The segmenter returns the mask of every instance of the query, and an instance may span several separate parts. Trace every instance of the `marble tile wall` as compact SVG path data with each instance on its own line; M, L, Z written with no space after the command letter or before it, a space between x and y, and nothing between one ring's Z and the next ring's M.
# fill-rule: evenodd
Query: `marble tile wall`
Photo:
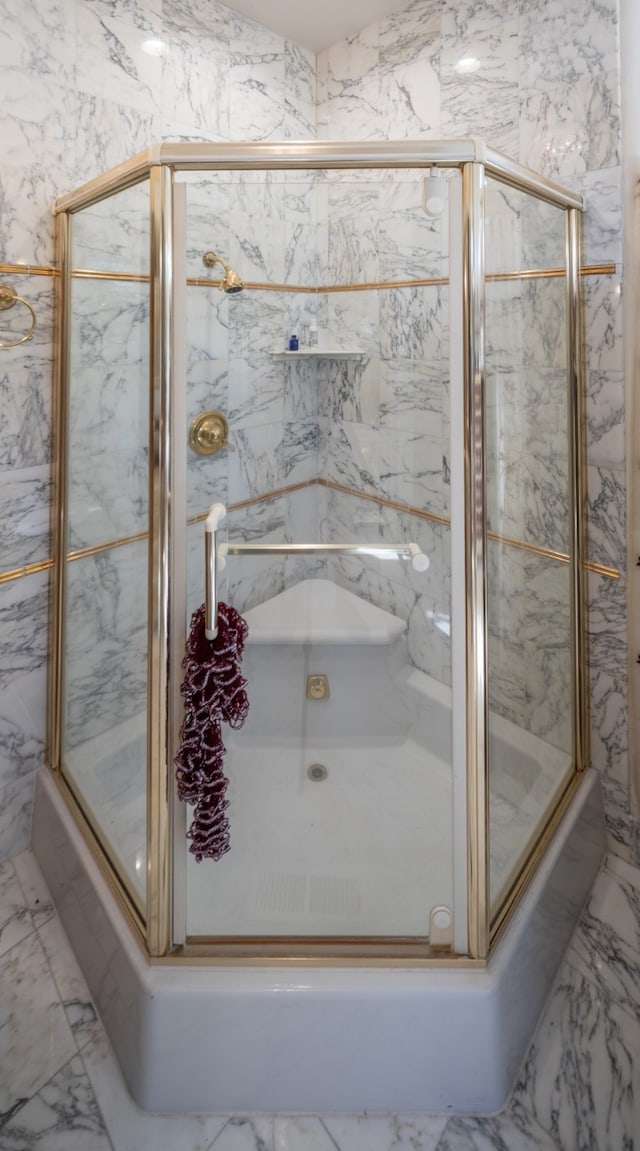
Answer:
M212 0L30 0L7 0L0 59L10 96L1 106L0 123L5 150L0 178L0 259L32 264L53 262L50 200L158 139L275 139L320 136L353 139L480 134L495 147L586 193L585 260L619 262L621 233L618 26L615 0L538 0L532 5L421 0L314 57ZM229 500L317 475L367 480L367 490L447 506L446 385L443 370L446 300L425 289L306 298L202 297L190 322L189 403L192 411L210 399L232 407L235 427L227 478L213 460L189 462L194 505L226 482ZM441 232L418 209L415 180L315 182L301 172L284 193L264 180L188 190L194 218L207 220L187 246L195 275L203 248L219 246L247 278L317 282L323 267L344 278L407 277L447 259ZM620 568L620 581L593 575L589 587L594 762L615 786L621 818L628 819L628 770L626 761L624 428L620 282L602 275L584 283L588 366L590 559ZM47 555L51 285L27 276L19 284L38 308L39 326L35 341L2 357L0 436L3 541L12 567ZM34 701L28 715L12 710L8 677L0 701L0 793L26 813L32 774L42 757L44 650L32 605L43 604L42 575L0 586L0 609L15 621L6 644L9 666L18 634ZM325 335L366 345L370 366L327 364L318 373L313 391L301 365L281 373L267 353L314 313ZM446 597L433 591L425 594L415 661L425 667L425 648L434 648L432 669L447 677ZM26 841L27 815L1 822L0 853L8 854ZM556 377L549 372L533 401L553 426ZM111 257L135 259L125 220L112 234ZM109 364L99 386L119 394L124 378L122 357ZM411 414L417 371L430 382L418 426ZM248 569L234 576L248 605L256 594ZM285 564L269 577L275 589L293 577ZM322 524L329 495L305 513ZM232 196L235 226L219 228ZM548 532L559 532L560 515L546 518ZM417 452L429 466L410 476ZM443 541L429 541L442 568ZM349 508L331 508L331 513L350 523ZM160 56L144 50L149 40L161 42ZM542 337L548 335L552 313L543 311ZM474 57L480 64L466 72L459 61ZM528 446L531 460L541 455L534 436ZM285 512L271 507L273 531ZM405 590L402 610L416 610ZM493 242L508 241L498 228Z
M405 9L318 54L318 134L327 139L433 138L476 134L522 163L585 194L584 262L620 264L622 235L618 9L615 0L537 0L532 4L441 0L417 0ZM624 408L620 275L591 276L583 285L586 329L589 559L619 569L620 579L592 574L589 579L589 615L592 760L610 783L610 827L619 830L618 847L627 850L630 830L627 748ZM511 480L518 467L532 499L525 506L508 506L515 536L524 527L560 544L567 522L557 497L564 461L553 436L560 401L553 357L549 372L527 378L527 396L537 420L528 422L526 451L515 458L502 455L503 478ZM553 237L548 227L539 228L535 208L513 228L509 224L510 194L505 194L504 210L494 213L497 226L489 229L488 257L506 261L519 250L535 266L545 266ZM516 307L538 318L522 328L523 346L530 360L540 348L558 349L560 315L550 299L536 308L532 286L528 300L511 298ZM351 442L360 444L367 433L365 419L348 430ZM501 385L517 399L513 380L503 374ZM542 726L555 727L557 739L565 737L547 715ZM504 693L500 700L503 713L511 705ZM343 449L345 428L334 432ZM512 683L516 699L523 693Z
M0 173L0 262L50 266L54 260L52 200L160 139L257 140L312 137L315 133L315 60L312 53L211 0L6 0L0 46L2 167ZM84 446L75 461L73 542L76 547L144 527L146 462L140 413L147 399L139 385L145 351L146 304L137 287L77 282L77 324L85 351L78 370L72 419ZM37 309L38 325L32 342L0 355L1 572L47 559L49 531L52 347L52 281L48 277L9 277ZM0 858L13 854L28 843L30 798L35 770L44 759L45 670L47 615L46 573L0 584L0 612L4 622L0 652ZM69 708L75 740L84 722L92 735L113 720L114 688L121 671L126 681L127 711L141 703L143 662L133 653L135 628L122 581L143 578L141 565L133 574L124 550L99 573L95 561L74 568L73 602L79 610L77 634L92 640L93 655L71 675ZM236 318L245 326L228 371L237 378L240 402L248 413L255 404L258 377L265 386L250 418L238 430L237 475L239 487L248 486L258 470L247 454L273 395L274 371L265 369L264 348L277 332L276 345L294 320L280 301L277 314L260 317L259 360L250 301L229 320L227 297L211 296L191 322L190 403L194 409L208 396L224 398L227 366L211 347L215 326L226 336ZM194 241L191 257L216 245L251 278L262 279L275 256L294 279L306 257L307 199L303 185L284 198L281 234L261 224L257 204L267 188L234 186L207 190L207 227ZM133 192L94 208L78 226L76 256L79 265L140 272L144 241L140 193ZM278 474L305 475L315 435L310 427L300 436L298 422L309 417L299 409L296 388L286 385L277 401ZM220 201L232 192L237 196L238 236L217 233ZM202 484L204 470L199 460L191 469L194 498ZM88 706L88 687L105 706ZM113 677L111 690L103 692L105 676ZM126 481L113 490L113 476Z

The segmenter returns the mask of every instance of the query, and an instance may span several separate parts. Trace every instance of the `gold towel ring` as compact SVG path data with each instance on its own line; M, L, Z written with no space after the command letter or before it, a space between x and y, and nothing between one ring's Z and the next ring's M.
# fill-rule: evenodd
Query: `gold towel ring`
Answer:
M28 331L25 335L18 339L10 341L0 341L0 348L9 348L17 346L29 340L32 336L35 330L37 322L35 312L31 304L25 299L19 296L14 288L6 284L0 286L0 311L4 311L11 308L17 303L21 303L31 312L32 322Z

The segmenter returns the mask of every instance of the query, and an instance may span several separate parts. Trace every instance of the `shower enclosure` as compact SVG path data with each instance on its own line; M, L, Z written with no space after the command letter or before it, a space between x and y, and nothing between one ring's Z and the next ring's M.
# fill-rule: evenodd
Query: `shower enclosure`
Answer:
M579 284L580 198L472 140L449 142L159 145L57 202L61 280L56 574L49 740L56 795L71 809L148 956L179 964L442 968L486 963L578 790L587 760L584 667ZM195 862L186 834L192 812L175 798L174 765L181 721L181 663L191 613L204 599L213 571L217 596L241 611L250 627L243 665L251 709L244 729L225 732L231 850L218 861ZM205 565L206 520L214 503L222 517Z

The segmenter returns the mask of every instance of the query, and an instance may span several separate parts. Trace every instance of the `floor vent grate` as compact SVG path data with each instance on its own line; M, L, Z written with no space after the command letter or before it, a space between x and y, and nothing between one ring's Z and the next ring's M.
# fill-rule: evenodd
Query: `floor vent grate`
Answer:
M358 881L349 877L336 876L306 875L274 872L261 875L256 891L255 906L258 911L291 914L336 915L357 915L360 910L360 895Z

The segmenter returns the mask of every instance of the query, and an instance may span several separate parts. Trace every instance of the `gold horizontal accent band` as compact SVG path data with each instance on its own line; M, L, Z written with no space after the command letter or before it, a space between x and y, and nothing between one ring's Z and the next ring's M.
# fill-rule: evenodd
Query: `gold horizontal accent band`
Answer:
M549 268L545 269L536 269L486 274L485 278L486 282L499 282L515 280L523 280L553 278L566 278L566 272L565 268ZM616 263L595 265L586 265L580 269L580 276L607 275L616 274Z
M120 537L114 541L93 545L67 553L66 560L71 562L86 558L107 551L123 547L136 542L144 541L148 539L148 531L144 531L123 537Z
M314 294L323 290L314 286L292 285L273 282L253 282L244 280L243 285L245 289L254 291L300 293ZM193 277L188 277L186 282L188 286L221 288L222 280Z
M534 553L564 564L570 564L570 556L566 553L561 552L556 550L522 541L516 538L504 535L491 530L487 530L487 538L492 541L501 543L514 548Z
M128 273L124 272L120 273L88 269L72 269L71 274L72 278L82 279L111 280L121 282L133 282L148 283L150 278L148 273Z
M619 570L613 567L608 566L589 561L586 561L584 565L584 570L613 579L619 579L621 574Z
M58 277L60 273L56 267L44 266L18 264L0 263L0 274L5 275L21 275Z
M358 499L377 504L416 518L449 527L451 522L449 517L410 505L379 495L363 491L320 477L314 479L278 488L244 500L229 504L227 509L229 513L246 509L313 486L319 486L334 490ZM524 541L489 530L486 536L492 541L564 564L570 564L570 556L566 553ZM70 552L65 556L69 563L147 539L148 533L144 531ZM53 559L0 573L0 585L27 576L49 569L53 566ZM612 579L620 579L620 570L587 560L584 570ZM208 510L188 517L187 524L192 525L202 522L207 518Z
M364 492L322 477L310 482L369 502L376 503L394 510L446 526L450 526L450 519L440 514L431 512L425 509L421 509L392 499L371 493Z
M285 284L273 282L255 282L245 281L245 288L254 291L263 291L316 294L379 290L444 285L448 283L448 277L430 277L400 280L384 280L359 283L314 286ZM565 268L547 268L494 273L486 275L486 282L497 282L566 277ZM77 268L72 271L72 277L80 279L112 280L122 282L149 282L148 274ZM0 274L13 275L35 275L56 277L60 274L58 268L47 266L37 266L0 263ZM608 275L616 273L616 263L586 265L580 269L580 276ZM188 277L186 282L190 286L220 288L222 281L210 278Z
M53 566L53 559L47 559L47 560L0 572L0 585L21 578L27 577L49 569Z

